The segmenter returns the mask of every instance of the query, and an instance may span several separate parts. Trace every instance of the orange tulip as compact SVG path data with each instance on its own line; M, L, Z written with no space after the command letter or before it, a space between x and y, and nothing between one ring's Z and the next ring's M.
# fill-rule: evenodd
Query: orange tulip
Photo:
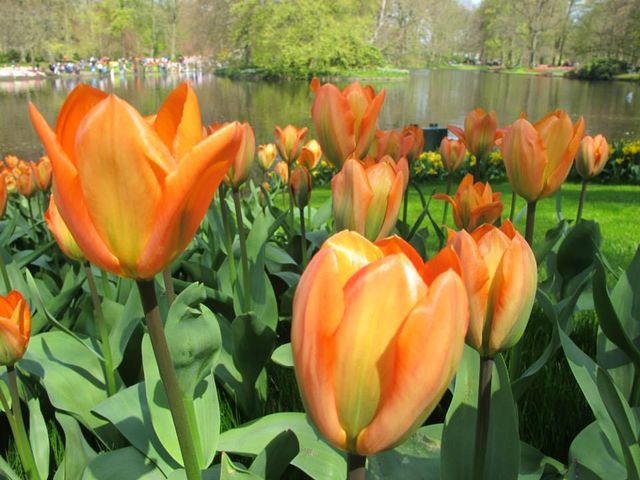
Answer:
M403 253L413 248L397 237L388 240L382 249L354 232L344 231L329 238L313 258L301 277L294 296L291 339L296 376L307 412L325 438L337 448L362 455L371 455L399 444L424 422L440 400L455 372L462 355L469 311L464 286L453 264L429 282L425 281L409 256Z
M309 170L313 170L319 163L322 156L322 150L320 144L315 140L311 140L306 144L304 145L301 151L298 161L302 166L306 166Z
M16 179L11 171L7 170L4 170L2 174L3 179L8 193L16 193L17 191L17 184Z
M29 198L37 191L38 186L35 178L34 169L31 163L23 160L20 160L17 166L13 170L13 174L16 180L17 191L22 195Z
M6 155L3 161L7 167L7 168L12 169L18 166L19 160L16 156L12 155Z
M437 194L433 195L434 199L449 201L453 209L453 215L455 224L458 229L464 229L471 232L484 223L493 224L500 216L504 207L500 200L501 192L493 192L489 183L485 184L481 182L473 183L473 174L466 174L460 184L454 198L444 194Z
M303 166L296 166L291 173L290 189L295 206L302 208L309 204L312 188L312 178L307 168Z
M274 166L274 171L280 180L283 185L287 185L289 180L289 167L286 162L280 161Z
M276 145L279 153L282 159L289 164L295 162L300 154L303 140L308 130L306 127L298 128L292 125L288 125L283 129L278 126L275 127Z
M550 113L533 125L524 118L519 119L507 128L503 138L498 141L504 161L506 172L513 190L530 202L546 197L554 193L566 179L579 147L584 131L584 120L581 116L574 126L567 113L559 110Z
M237 188L245 182L249 176L255 160L255 138L253 130L248 122L241 123L241 138L240 147L236 156L231 166L224 179L225 183L230 187ZM212 134L229 125L229 122L221 124L212 124L208 130L208 134Z
M395 227L404 191L405 179L402 171L394 167L394 161L388 157L388 161L382 161L366 167L357 159L347 159L341 171L332 178L331 184L333 203L333 209L336 231L347 229L356 231L371 240L375 240L388 236Z
M401 134L402 140L403 156L406 156L409 162L415 162L423 151L424 149L424 131L417 125L409 125L404 127Z
M533 306L537 285L537 267L535 257L527 242L515 229L508 219L498 228L487 223L470 233L462 230L450 236L449 243L459 256L462 268L462 274L469 298L470 314L469 329L467 335L467 343L482 355L491 356L516 344L524 332Z
M375 137L375 157L379 160L386 155L397 161L404 155L401 134L396 130L393 129L389 130L377 130Z
M599 134L594 137L586 136L581 141L576 160L576 169L583 179L588 180L598 175L604 167L608 159L609 151L607 140L604 136Z
M262 170L265 172L269 170L273 164L276 158L276 144L264 144L258 146L258 150L257 155L258 159L258 163Z
M0 296L0 365L6 366L11 365L21 359L25 352L29 341L31 328L31 314L28 304L19 292L14 290L10 292L5 296Z
M468 150L480 160L490 152L493 148L498 135L497 128L496 111L486 112L481 108L476 108L467 114L464 123L464 130L449 124L448 129L456 135L465 145Z
M452 140L445 136L440 143L439 151L444 164L447 170L450 175L459 169L465 158L466 152L466 148L463 142L459 140Z
M315 96L311 111L314 125L322 149L329 162L339 169L350 156L363 160L375 139L376 126L378 115L383 103L385 94L383 89L377 96L372 86L363 87L357 82L352 83L341 92L335 85L328 83L321 86L317 78L313 78L311 89L315 92Z
M162 270L181 253L194 236L216 190L240 149L242 138L242 127L236 122L204 138L197 97L186 82L174 90L165 101L151 125L131 106L116 96L82 85L73 90L63 105L53 131L34 105L30 105L31 118L52 162L54 174L54 198L60 214L87 259L101 268L118 275L142 279L149 279Z
M70 231L60 215L56 206L53 193L50 197L49 205L44 215L44 218L49 229L53 235L62 252L68 257L78 261L84 261L85 257Z
M51 186L52 170L52 166L50 160L47 156L42 156L39 161L33 164L33 172L35 181L39 189L43 191L47 190Z
M8 200L8 190L5 182L4 177L0 176L0 218L4 216Z

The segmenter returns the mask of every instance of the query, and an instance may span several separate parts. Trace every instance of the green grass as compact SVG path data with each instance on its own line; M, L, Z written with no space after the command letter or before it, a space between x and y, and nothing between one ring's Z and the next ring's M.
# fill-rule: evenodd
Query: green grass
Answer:
M614 75L614 80L631 81L640 81L640 73L624 73L626 74L622 74Z
M637 222L640 211L640 186L624 185L610 185L588 184L587 199L583 212L583 218L598 221L604 239L602 250L613 267L625 268L630 262L640 242L640 227ZM556 197L552 196L538 202L535 228L534 243L541 241L546 231L556 225L558 221L556 213ZM576 214L581 185L566 182L562 188L562 213L567 220L574 220ZM505 205L502 218L508 217L511 200L511 191L508 182L492 184L493 189L502 193L502 200ZM411 188L408 212L408 221L411 225L420 214L422 209L417 193ZM312 196L312 205L317 208L331 196L329 185L315 187ZM519 231L524 234L525 216L524 211L519 219L517 214L527 206L523 198L518 198L516 206L516 219L515 224ZM438 192L445 192L445 183L423 183L420 187L425 196ZM435 220L441 222L444 202L433 200L430 209ZM438 247L436 238L432 235L428 242L429 253L434 253ZM450 208L446 224L453 226ZM428 226L428 218L423 225Z

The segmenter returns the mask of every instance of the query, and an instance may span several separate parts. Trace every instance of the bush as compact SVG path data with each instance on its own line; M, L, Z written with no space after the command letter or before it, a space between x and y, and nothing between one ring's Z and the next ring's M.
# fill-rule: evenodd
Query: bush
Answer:
M586 80L611 80L614 75L625 73L629 70L629 66L627 62L622 60L607 58L603 58L599 59L596 59L588 63L576 70L568 74L572 78Z

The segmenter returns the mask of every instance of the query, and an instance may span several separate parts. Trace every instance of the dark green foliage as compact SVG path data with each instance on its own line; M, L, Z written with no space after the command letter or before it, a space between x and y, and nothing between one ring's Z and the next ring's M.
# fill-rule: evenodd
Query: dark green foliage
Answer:
M574 71L570 73L569 77L584 80L611 80L614 75L628 72L629 68L629 65L626 61L613 58L599 58L593 60Z

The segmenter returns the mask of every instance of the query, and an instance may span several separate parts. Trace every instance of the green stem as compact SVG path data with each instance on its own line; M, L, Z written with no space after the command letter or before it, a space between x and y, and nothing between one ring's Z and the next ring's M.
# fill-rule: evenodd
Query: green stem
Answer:
M6 293L10 292L12 288L10 279L9 278L8 273L4 259L2 255L2 253L0 253L0 269L2 276L2 277L6 291Z
M579 203L578 208L576 219L576 224L580 222L582 217L583 208L586 197L587 185L587 180L583 179L581 191L579 199Z
M304 207L299 207L300 215L301 242L302 267L303 271L306 266L308 260L307 258L306 237L306 233L304 213Z
M491 384L493 368L493 357L480 356L480 364L477 411L475 442L473 464L473 480L483 480L484 474L490 414L491 392Z
M631 392L630 397L630 406L635 407L640 406L640 371L637 366L634 366L634 375Z
M407 187L404 192L403 199L403 215L402 219L405 231L405 235L409 233L408 225L407 224L408 204L409 188L409 184L407 184Z
M94 309L94 313L98 327L101 339L102 352L105 362L105 377L107 389L107 393L109 397L114 395L117 391L117 386L113 361L112 354L110 346L109 335L100 299L98 295L95 279L91 267L90 263L85 263L84 267L90 291Z
M287 162L287 168L288 172L287 177L287 183L286 187L288 192L289 201L289 205L290 219L292 231L295 231L294 228L295 223L294 218L294 207L293 194L290 187L291 177L291 167Z
M201 473L193 438L190 431L187 411L179 387L177 374L172 362L161 318L153 280L136 280L145 314L146 322L155 357L164 389L166 394L183 459L187 480L201 480Z
M244 308L246 313L251 310L250 283L248 257L246 242L246 236L244 226L239 190L235 187L232 191L234 202L241 252L241 261L242 267Z
M446 196L450 194L452 179L452 173L447 174L446 192ZM445 200L444 205L444 209L442 223L443 225L446 224L446 220L448 211L449 202Z
M27 476L31 480L40 480L40 476L36 466L35 459L33 455L27 434L22 414L20 397L18 391L16 371L13 365L7 365L7 371L9 382L9 386L12 402L12 410L13 422L15 427L14 436L23 467Z
M165 290L167 298L169 305L171 305L175 299L175 291L172 277L171 272L171 267L167 266L162 273L165 286Z
M219 188L219 195L221 214L225 236L224 237L227 250L231 285L235 285L237 279L235 259L233 252L233 236L231 228L230 217L225 198L225 191L224 186L222 183Z
M193 399L183 397L183 401L185 406L189 427L194 444L195 449L199 464L204 464L203 451L200 438L197 419L195 411Z
M512 190L511 207L509 217L509 219L513 224L515 213L517 196L514 190L513 192Z
M480 182L481 180L481 164L484 157L485 156L476 156L476 160L474 176L474 182Z
M101 279L103 292L103 296L108 299L112 299L111 285L109 281L108 273L104 270L100 269Z
M364 480L366 471L366 456L362 456L357 454L349 453L347 455L347 463L348 471L347 480Z
M526 223L525 238L528 243L532 248L533 245L534 232L535 222L535 216L537 200L527 202L527 214Z

